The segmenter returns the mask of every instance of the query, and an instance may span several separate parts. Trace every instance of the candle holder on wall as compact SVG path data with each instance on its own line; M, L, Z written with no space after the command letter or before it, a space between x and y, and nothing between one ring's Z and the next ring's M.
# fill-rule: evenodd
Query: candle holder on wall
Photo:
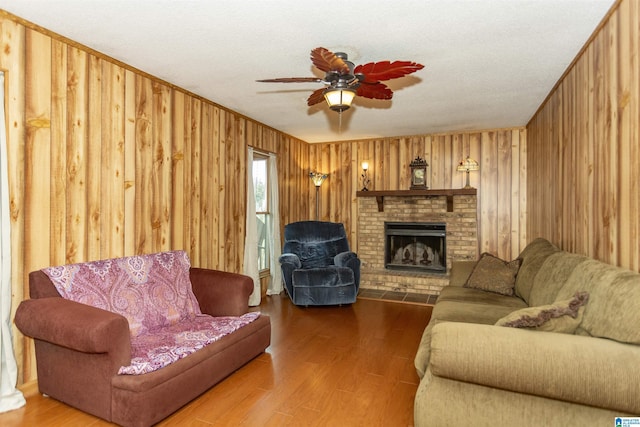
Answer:
M369 186L371 182L368 176L368 170L369 166L367 161L363 162L362 163L361 167L362 165L363 172L361 176L363 185L363 187L361 191L367 191L369 190Z

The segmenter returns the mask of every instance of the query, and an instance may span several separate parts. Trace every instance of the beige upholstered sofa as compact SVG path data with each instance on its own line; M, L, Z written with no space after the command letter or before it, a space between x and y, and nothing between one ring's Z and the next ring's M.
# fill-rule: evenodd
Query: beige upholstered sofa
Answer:
M519 257L521 262L515 281L514 296L509 296L463 286L474 270L475 262L454 263L449 286L444 288L434 308L432 318L425 330L415 360L416 369L421 379L415 399L415 426L471 425L479 426L514 425L523 426L614 425L615 416L640 416L640 274L560 250L544 239L536 239L525 248ZM529 307L540 307L572 299L580 291L588 293L588 300L570 321L577 322L574 333L562 333L527 327L495 326L497 321Z
M24 334L35 339L39 392L104 419L125 426L146 427L158 422L204 392L261 353L270 345L270 318L257 312L248 313L248 300L254 286L251 278L239 274L191 267L183 250L47 268L29 274L30 299L22 302L16 312L15 323Z

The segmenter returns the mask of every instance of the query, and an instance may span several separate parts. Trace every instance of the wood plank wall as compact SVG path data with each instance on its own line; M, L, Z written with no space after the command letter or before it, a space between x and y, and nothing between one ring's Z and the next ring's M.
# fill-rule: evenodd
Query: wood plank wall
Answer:
M527 126L528 140L528 235L545 237L564 249L587 255L609 263L640 271L640 190L636 169L640 163L640 3L634 0L622 0L608 17Z
M27 273L47 266L182 248L188 252L194 266L241 272L244 252L246 151L249 145L264 152L277 153L281 185L282 223L309 218L309 180L301 166L308 164L308 144L179 89L0 11L0 69L6 72L8 133L12 227L13 310L28 296ZM16 329L14 342L22 383L35 379L35 361L31 340L22 338Z
M429 187L435 189L463 188L465 184L466 175L455 170L459 162L468 155L480 163L479 172L471 172L471 185L478 189L479 253L487 251L506 259L513 259L519 254L527 241L526 226L527 202L526 198L527 146L527 132L520 128L474 132L465 132L408 137L320 144L310 145L309 168L330 174L321 188L321 219L344 222L353 247L357 241L357 200L354 192L362 188L361 163L366 160L369 164L370 190L408 190L410 186L410 162L418 156L428 161ZM315 195L312 195L310 218L315 218Z

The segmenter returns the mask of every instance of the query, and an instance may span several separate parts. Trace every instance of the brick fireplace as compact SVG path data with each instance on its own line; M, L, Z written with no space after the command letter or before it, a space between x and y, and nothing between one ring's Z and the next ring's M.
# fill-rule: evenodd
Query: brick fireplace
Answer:
M362 262L360 288L367 289L437 295L448 282L451 263L457 260L476 260L478 255L477 226L477 197L475 188L455 190L372 191L357 191L358 205L358 232L357 253ZM439 256L446 261L445 271L430 271L423 269L401 269L389 264L389 258L385 251L387 240L385 231L389 224L397 224L407 223L409 229L417 224L443 224L446 231L446 253ZM413 256L410 250L404 249L407 257ZM423 251L419 255L426 260L427 254Z

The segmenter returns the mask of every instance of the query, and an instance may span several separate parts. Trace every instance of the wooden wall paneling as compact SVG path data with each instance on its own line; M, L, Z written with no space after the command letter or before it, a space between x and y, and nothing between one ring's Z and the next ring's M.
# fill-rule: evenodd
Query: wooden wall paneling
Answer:
M637 179L633 178L634 165L640 165L640 54L640 3L628 1L622 3L620 7L623 23L621 27L621 63L630 65L628 69L622 75L627 87L621 98L621 104L623 108L621 128L621 140L628 141L627 148L627 154L620 158L620 164L628 165L621 173L622 180L626 180L629 186L623 190L629 196L628 217L619 219L621 224L628 224L628 228L620 230L620 236L629 236L625 244L619 249L624 256L621 260L621 265L640 272L640 227L640 223L637 219L640 213L640 186Z
M51 140L50 144L52 160L51 173L52 177L51 188L51 235L50 246L51 254L50 265L59 265L67 263L66 242L66 193L67 175L66 152L66 123L67 105L66 101L67 77L67 45L52 39L51 92Z
M136 156L137 148L136 142L138 125L137 114L138 114L136 102L138 98L136 85L137 77L131 70L124 70L125 91L124 108L125 121L124 126L124 168L123 172L124 186L124 205L123 220L124 226L123 235L124 239L123 250L123 255L132 255L136 253L137 243L137 233L135 227L138 207L136 200L137 182L136 184L137 170L136 166L137 162ZM110 206L106 204L105 209Z
M291 219L296 218L296 220L309 218L309 208L311 195L310 190L308 172L308 156L304 155L305 149L308 145L286 138L284 144L293 148L286 150L278 149L278 153L288 153L287 163L288 167L283 171L287 174L283 177L294 183L293 191L288 191L288 199L294 198L289 204L289 214ZM300 195L300 199L295 199L296 194Z
M619 266L619 254L618 250L619 240L618 232L619 218L618 214L620 207L620 187L618 153L622 147L618 132L620 124L618 119L619 103L619 70L623 67L619 67L619 53L618 20L620 13L611 16L603 31L606 36L607 55L605 61L606 90L605 94L606 116L605 138L602 142L605 148L606 157L608 164L606 200L605 204L606 210L604 220L607 225L606 242L606 261Z
M442 166L443 174L443 188L452 188L453 181L453 177L454 173L457 174L457 172L455 171L457 163L455 159L458 155L454 155L454 143L458 142L454 139L460 135L454 134L450 135L446 135L445 138L444 156L445 160Z
M572 149L574 145L572 142L571 121L571 111L572 103L570 97L563 95L560 109L558 117L561 128L557 134L559 153L559 160L558 171L561 184L556 191L557 204L558 208L556 211L556 223L558 240L570 250L568 245L572 245L571 234L572 222L568 219L575 218L573 210L574 206L570 201L571 193L576 189L572 185L572 178L575 173L574 166L574 159L572 155ZM572 73L569 73L565 78L562 84L562 93L571 93L575 90L572 84Z
M510 166L509 177L511 181L511 187L509 216L510 226L509 234L510 246L510 255L509 259L515 259L519 254L521 246L520 244L521 226L520 208L521 196L521 180L520 171L522 159L520 148L521 144L520 139L521 132L518 130L510 130L510 155L511 161Z
M18 121L23 115L10 103L10 119L8 151L10 169L24 164L24 189L17 185L17 176L23 173L15 168L9 183L13 183L11 198L25 197L22 203L19 199L12 200L11 206L21 207L24 202L24 212L11 218L24 220L24 243L32 247L38 242L38 250L23 250L21 241L19 250L12 244L12 255L24 253L24 272L21 278L24 282L23 293L28 296L28 272L51 265L51 233L50 214L51 210L53 181L51 170L52 166L51 131L52 86L51 85L52 43L50 38L32 30L26 30L25 38L26 42L25 79L24 90L13 85L13 79L21 76L19 72L8 72L10 97L18 96L24 100L24 120L27 128L21 130L22 120ZM12 240L22 233L21 224L14 224L12 231ZM25 158L23 162L21 144L17 141L24 141ZM10 21L6 20L2 22L4 32ZM18 46L11 46L13 51Z
M189 142L190 156L189 181L190 179L189 196L189 200L190 208L188 209L190 220L190 224L189 245L188 249L193 266L203 266L202 259L200 242L202 233L201 227L202 215L201 205L202 201L201 193L202 169L202 130L203 126L202 122L203 116L202 107L202 103L199 99L192 98L190 104L190 137Z
M214 182L214 173L217 169L219 165L214 162L217 156L212 153L214 149L213 122L213 106L203 102L202 111L201 162L202 162L200 184L201 191L200 210L200 227L201 231L200 240L197 244L202 248L198 267L211 268L218 263L218 252L211 247L215 243L215 247L218 244L217 227L213 217L213 210L216 206L213 202L213 198L218 196L214 194L215 183Z
M594 236L593 245L590 255L602 260L604 260L605 252L603 248L605 244L604 238L605 228L603 223L604 219L604 213L605 197L603 192L606 176L606 165L603 161L603 146L601 142L604 138L603 105L605 100L604 93L604 65L605 57L603 38L601 33L593 42L594 49L593 66L594 116L594 127L592 131L593 136L594 156L594 164L593 168L594 172L594 211L590 214L594 217L592 235Z
M100 213L101 235L101 258L110 258L125 255L125 133L125 115L126 91L124 69L106 61L102 62L102 110L100 116L90 118L92 122L103 120L101 144L101 166L100 170L101 194L102 198L101 205L106 208Z
M400 176L399 171L401 170L400 163L400 145L405 143L403 138L392 138L386 145L388 148L388 153L387 162L389 171L388 176L387 187L384 189L399 189ZM359 162L357 167L361 167L361 162Z
M397 173L398 177L398 187L395 189L406 190L410 188L410 171L409 166L413 158L412 138L404 138L400 140L398 157L399 161ZM430 171L432 172L432 162L429 154ZM385 189L386 190L393 190L393 188ZM431 148L429 144L429 151Z
M152 122L152 170L151 190L152 194L151 202L152 242L152 251L157 252L171 249L169 215L172 196L171 191L171 149L172 123L171 90L165 85L153 81L152 86L153 93L152 108L153 117Z
M66 141L67 187L66 242L67 262L78 262L85 259L86 255L87 221L87 193L86 188L87 178L86 163L87 141L87 101L88 64L86 52L70 46L67 50L67 135Z
M513 161L511 157L512 152L511 141L511 132L507 130L502 130L497 132L497 188L497 237L496 239L497 249L496 253L507 254L511 254L512 250L511 248L512 238L511 234L512 204L512 176L511 169Z
M294 160L294 165L304 165L303 167L299 166L295 169L298 169L300 175L299 179L301 184L303 198L303 202L298 213L298 219L307 219L311 218L310 213L313 205L312 194L313 189L309 186L308 167L311 163L311 150L310 145L301 141L297 141L302 147L303 154L300 160Z
M170 237L171 247L173 250L186 249L185 234L185 228L188 223L185 213L185 189L185 152L186 117L185 108L185 96L182 92L174 90L171 93L172 98L171 103L172 128L171 141L171 171L170 190L172 197L170 207Z
M101 171L103 166L101 157L102 145L102 61L94 55L88 55L87 99L87 118L86 175L86 198L87 202L86 219L87 223L86 250L85 256L87 260L98 260L103 258L101 248L102 238L101 228L102 224L101 211L102 188Z
M323 170L329 174L329 177L323 185L326 189L321 187L321 191L323 194L321 201L321 211L326 211L326 213L323 217L325 221L335 221L338 215L339 206L339 194L342 185L339 154L339 143L335 143L331 144L327 144L328 163Z
M339 154L341 163L340 168L342 170L341 177L341 190L339 194L340 215L335 220L344 224L346 229L347 236L350 236L354 224L352 221L352 210L353 206L356 202L354 199L356 188L353 184L353 176L357 171L357 167L354 168L355 161L352 162L352 144L348 143L338 144L340 153Z
M362 181L360 177L362 173L361 162L358 161L358 148L357 144L349 143L350 152L349 153L349 158L351 169L349 188L351 189L348 194L350 200L349 207L349 224L350 228L348 236L348 240L352 251L357 252L358 212L358 201L355 192L362 189Z
M25 30L25 112L24 116L26 124L24 150L24 188L13 194L24 194L24 244L29 250L24 249L24 283L22 287L24 295L29 295L27 273L64 260L64 252L56 251L52 242L55 238L65 238L59 227L54 229L54 225L61 225L60 221L54 222L51 217L54 207L61 208L64 214L64 201L54 200L53 195L61 192L56 190L64 184L63 177L53 176L55 170L53 160L58 158L58 153L51 146L52 137L53 111L59 111L57 100L53 98L53 58L60 45L54 49L50 38L32 30ZM35 351L32 339L24 338L24 356L23 377L26 382L36 378ZM8 146L12 146L20 140L11 140ZM63 255L54 258L53 253Z
M430 164L431 168L431 187L435 189L440 188L445 188L445 171L444 164L446 160L445 146L447 142L445 135L437 135L432 138L430 154L431 154L431 160ZM420 154L413 154L412 161L414 158Z
M638 184L632 176L633 167L638 163L639 91L638 46L640 19L637 1L621 0L603 24L527 126L528 162L528 235L547 237L564 249L585 254L607 262L640 271L640 237L638 233ZM551 169L542 161L544 152L557 154L555 143L561 145L558 160ZM549 217L553 218L553 226L549 228L544 221Z
M458 172L457 169L458 162L466 157L465 153L466 153L464 141L465 137L466 137L468 143L468 134L454 134L452 137L450 151L450 160L446 166L449 184L448 188L461 188L465 186L466 180L466 173Z
M482 132L481 147L481 166L480 171L483 191L480 206L481 218L484 220L478 224L481 237L480 246L481 252L490 252L494 254L498 254L498 228L497 224L498 216L497 208L498 202L498 185L497 172L498 164L497 159L498 155L496 132Z
M217 184L213 188L216 198L212 215L217 217L217 228L216 232L219 237L217 265L224 266L232 257L231 250L232 252L231 242L228 238L227 233L227 225L230 221L229 215L230 213L227 198L231 189L227 189L226 185L232 183L226 181L225 176L228 167L227 160L228 152L233 140L233 116L220 108L214 108L213 129L214 134L213 147L217 147L216 154L218 158L217 163L216 178Z
M378 173L376 173L374 178L372 181L374 188L386 189L388 184L388 179L384 178L391 173L388 168L387 162L385 158L384 141L382 140L374 140L373 143L373 154L374 162L377 166Z
M630 146L635 144L630 144L629 133L630 108L629 103L631 99L629 89L632 84L630 73L632 67L632 52L630 48L631 40L623 34L631 34L630 29L631 24L630 19L631 14L629 2L620 6L620 11L617 21L619 32L619 63L624 64L631 64L631 67L619 67L618 74L619 79L618 98L618 122L620 146L616 154L618 165L619 192L618 231L620 236L628 236L633 234L633 218L629 216L632 211L632 204L633 194L631 188L631 181L638 181L629 179L633 172L628 161L624 161L632 155ZM620 264L628 266L632 265L631 258L633 252L629 238L619 238L617 244Z
M153 253L153 241L152 237L154 233L152 217L153 195L152 183L153 167L153 93L152 82L146 77L136 75L135 87L136 99L135 178L136 195L135 200L135 223L134 228L135 250L135 254Z
M246 131L247 120L243 118L238 118L235 122L235 126L236 132L233 146L234 156L232 169L228 171L226 177L234 183L233 187L232 220L230 232L235 244L235 259L233 264L227 265L227 269L236 272L242 272L244 255L244 241L246 221L246 174L242 173L246 170L247 165L246 160Z
M589 106L588 68L585 63L588 63L589 50L586 50L576 64L575 75L576 100L575 117L576 123L575 134L571 142L576 146L575 183L575 219L575 241L573 246L576 253L585 254L589 253L589 213L591 209L591 202L589 186L589 178L591 174L591 161L589 155L589 144L587 144L588 129L586 125Z
M0 44L5 47L0 52L0 68L5 74L5 98L4 102L7 131L7 146L11 236L11 269L12 273L11 318L13 318L19 302L28 297L28 288L26 278L28 274L28 267L35 259L23 249L25 241L46 241L49 234L49 226L43 226L42 216L48 219L48 215L40 213L39 220L33 222L34 230L29 227L29 220L34 217L34 211L27 212L27 206L33 206L35 199L31 198L31 203L27 203L28 197L25 191L28 179L33 180L36 176L35 172L40 164L45 167L44 179L48 182L49 152L47 142L49 135L50 113L46 109L46 119L40 124L47 127L36 126L38 113L33 116L35 122L29 122L29 110L25 101L27 88L36 78L34 69L25 67L25 55L30 54L33 58L35 53L33 49L26 49L29 45L24 27L8 20L0 20ZM12 324L12 341L18 366L18 382L34 379L35 375L32 365L35 356L31 340L25 338ZM51 44L47 42L43 51L44 64L50 67ZM37 254L38 259L48 259L49 246L45 243L40 245L41 252ZM32 161L30 172L27 172L28 159ZM46 99L46 94L39 94L41 100ZM37 235L38 227L43 231L42 235ZM45 87L50 91L50 81ZM48 196L45 201L47 208L49 201ZM35 138L41 138L36 144Z
M276 158L278 174L278 185L279 201L278 210L281 222L280 227L282 239L284 240L284 226L292 221L291 208L291 203L289 199L289 189L297 185L301 192L299 194L303 195L302 190L303 183L298 175L297 182L290 172L290 157L291 147L285 148L286 141L282 141L278 147L276 152L278 153ZM247 140L251 142L256 149L261 146L260 136L262 132L256 132L256 126L250 122L247 125ZM300 174L303 174L303 165L300 163Z
M308 181L307 186L310 192L310 200L308 212L308 219L313 220L317 220L316 213L316 194L315 189L308 177L309 172L314 171L319 171L320 165L319 166L320 158L320 152L321 144L311 144L309 151L309 160L307 168L304 169L304 172L307 176ZM286 205L284 208L286 209Z
M320 221L330 221L331 215L331 200L329 196L333 182L336 178L333 176L334 170L332 169L331 156L331 144L324 144L321 148L320 152L319 167L318 172L328 173L329 177L320 188Z

